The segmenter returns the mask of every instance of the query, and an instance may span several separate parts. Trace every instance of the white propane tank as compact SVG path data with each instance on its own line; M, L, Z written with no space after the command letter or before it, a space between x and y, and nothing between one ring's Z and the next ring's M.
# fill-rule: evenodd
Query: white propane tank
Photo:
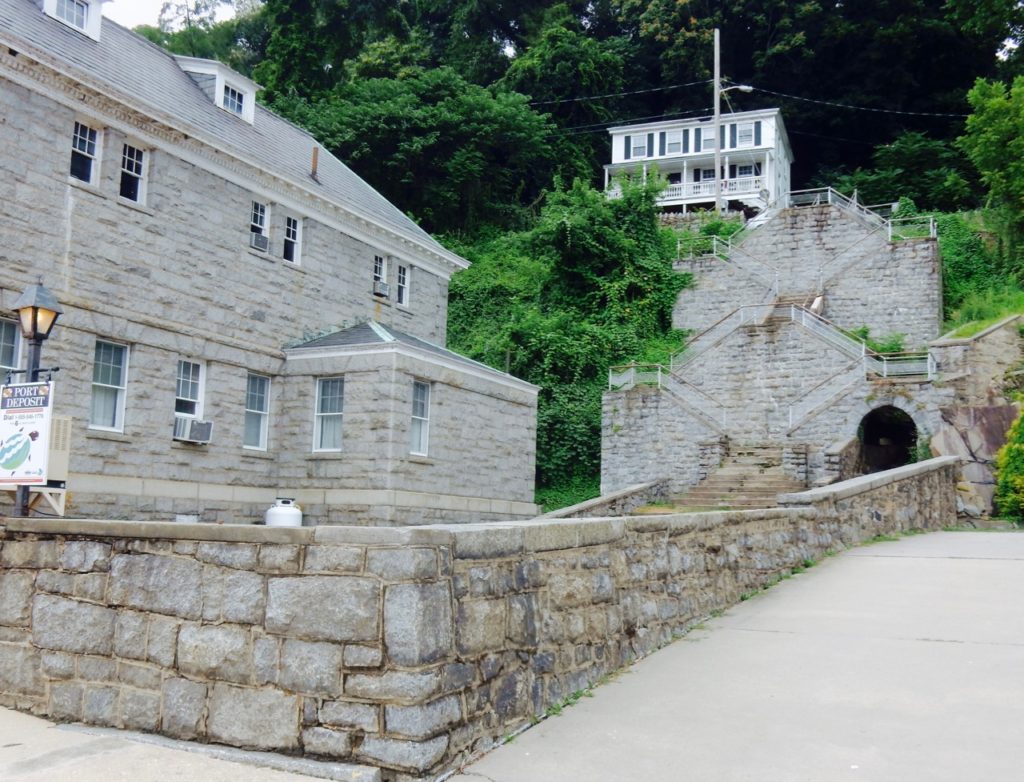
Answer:
M286 527L302 527L302 511L295 503L294 499L288 498L277 498L274 505L265 511L265 526Z

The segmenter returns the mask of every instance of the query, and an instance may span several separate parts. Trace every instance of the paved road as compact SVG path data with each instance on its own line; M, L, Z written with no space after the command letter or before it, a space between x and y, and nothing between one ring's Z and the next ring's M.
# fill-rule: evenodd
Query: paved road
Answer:
M740 605L635 666L555 718L548 719L452 778L448 782L797 782L917 782L1019 782L1024 773L1024 532L934 533L860 548L830 559ZM180 742L144 743L113 731L87 732L0 709L0 781L51 782L64 778L78 782L298 782L312 777L253 766L241 753L220 758L181 749Z
M835 557L734 608L678 642L651 656L560 715L545 721L474 764L449 782L682 782L883 781L1020 782L1024 772L1024 532L942 532L867 546Z

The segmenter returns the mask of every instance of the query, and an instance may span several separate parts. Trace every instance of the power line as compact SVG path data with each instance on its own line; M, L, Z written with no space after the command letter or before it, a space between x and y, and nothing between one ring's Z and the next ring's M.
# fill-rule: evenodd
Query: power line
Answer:
M549 100L545 101L534 101L527 104L531 106L536 106L598 100L607 98L620 97L664 91L673 89L691 87L711 83L713 79L708 79L688 83L636 90L624 92L593 96L585 96L570 98Z
M656 120L680 118L688 115L705 114L712 109L700 109L675 112L668 114L664 114L613 120L605 122L561 128L545 137L568 135L580 135L589 133L602 132L613 126L619 125L625 122L631 123Z
M757 87L751 88L756 91L780 97L822 105L860 111L911 116L943 117L952 118L965 118L970 115L964 114L907 111L859 106L855 106L836 102L813 99L796 96Z

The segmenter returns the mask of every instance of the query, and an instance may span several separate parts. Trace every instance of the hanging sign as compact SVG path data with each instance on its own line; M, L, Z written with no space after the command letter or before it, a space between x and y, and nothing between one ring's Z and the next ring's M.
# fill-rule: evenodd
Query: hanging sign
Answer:
M27 485L46 484L52 410L53 382L0 385L0 485Z

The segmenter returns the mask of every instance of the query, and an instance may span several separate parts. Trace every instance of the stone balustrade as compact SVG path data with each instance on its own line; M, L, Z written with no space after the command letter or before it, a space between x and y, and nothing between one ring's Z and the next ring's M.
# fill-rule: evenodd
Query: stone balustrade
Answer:
M543 713L546 708L686 631L693 623L809 560L879 534L954 524L956 458L934 460L786 497L794 507L755 511L391 528L318 527L289 529L223 525L23 519L0 520L0 703L56 719L160 733L178 738L311 756L331 761L334 778L398 782L433 778Z

